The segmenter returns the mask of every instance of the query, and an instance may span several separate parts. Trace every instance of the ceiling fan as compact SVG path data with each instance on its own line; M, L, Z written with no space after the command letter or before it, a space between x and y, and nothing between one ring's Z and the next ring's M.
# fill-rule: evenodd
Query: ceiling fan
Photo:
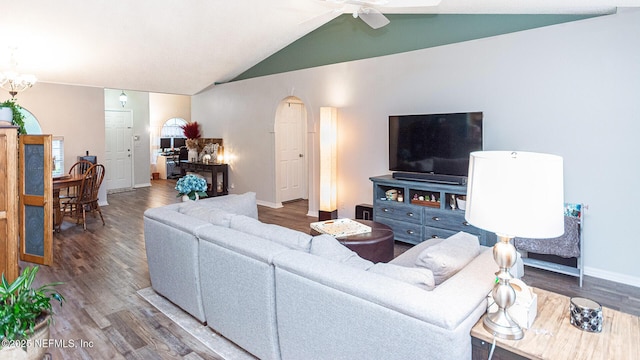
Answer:
M342 12L348 13L352 13L353 17L361 19L373 29L378 29L390 23L389 19L384 15L380 9L395 8L414 8L434 6L438 5L441 0L322 0L334 4L343 6Z

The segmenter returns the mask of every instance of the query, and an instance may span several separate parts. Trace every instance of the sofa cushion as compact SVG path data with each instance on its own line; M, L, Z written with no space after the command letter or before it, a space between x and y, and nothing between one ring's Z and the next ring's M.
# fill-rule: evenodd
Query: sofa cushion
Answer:
M289 248L306 252L309 252L311 239L311 235L277 225L263 223L251 217L242 215L236 215L231 218L230 224L230 228L275 242L279 243Z
M377 263L368 269L369 272L375 273L401 281L429 291L435 289L435 281L433 272L427 268L417 267L407 267L384 263Z
M333 237L326 234L314 236L311 242L311 247L309 252L314 255L329 259L334 261L339 262L358 268L365 270L369 269L374 264L371 261L361 258L358 254L341 244Z
M218 226L229 227L231 218L235 215L233 214L221 209L213 207L201 205L199 201L190 201L185 203L177 210L182 214L202 220Z
M418 255L415 265L426 268L432 271L434 276L436 285L440 284L455 274L478 255L480 248L479 241L476 236L464 232L460 232L432 246L426 248Z

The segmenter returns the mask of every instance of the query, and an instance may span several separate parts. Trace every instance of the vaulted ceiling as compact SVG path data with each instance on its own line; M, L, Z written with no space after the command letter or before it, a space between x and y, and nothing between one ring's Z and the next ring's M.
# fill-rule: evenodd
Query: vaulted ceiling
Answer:
M181 0L110 0L56 0L0 0L0 71L8 69L11 49L16 48L17 70L22 73L32 73L42 82L189 95L193 95L214 84L232 80L255 65L343 13L353 12L354 7L341 0L330 1L314 0ZM438 6L399 8L375 6L387 14L407 13L412 14L602 14L615 12L617 6L640 6L640 0L442 0ZM396 0L371 0L392 6Z

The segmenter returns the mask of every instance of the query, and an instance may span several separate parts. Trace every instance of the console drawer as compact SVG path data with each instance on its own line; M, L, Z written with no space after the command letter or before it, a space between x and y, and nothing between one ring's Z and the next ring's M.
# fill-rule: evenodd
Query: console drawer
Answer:
M413 244L417 244L423 241L424 237L422 231L423 227L419 224L410 223L408 222L395 220L387 217L382 217L378 216L374 221L382 223L391 227L393 231L395 240Z
M438 238L446 238L458 232L446 229L425 226L424 228L423 226L423 235L424 239L422 240L426 240Z
M424 214L424 224L428 226L444 228L472 233L478 232L478 230L467 222L464 217L464 212L456 212L449 210L441 210L425 209Z
M374 209L374 217L384 217L402 221L420 224L422 223L422 217L423 213L421 209L417 209L412 206L392 201L380 201Z

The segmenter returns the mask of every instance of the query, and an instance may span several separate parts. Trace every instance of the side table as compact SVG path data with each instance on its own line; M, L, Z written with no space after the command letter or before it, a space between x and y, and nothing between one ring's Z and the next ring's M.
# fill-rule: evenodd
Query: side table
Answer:
M569 308L570 298L566 296L536 288L534 292L538 295L538 305L537 316L531 328L525 330L524 338L520 340L509 340L497 339L496 346L493 356L493 360L510 359L570 359L574 360L583 359L614 359L619 360L630 359L640 359L640 317L620 312L603 306L603 329L601 333L590 333L579 329L570 324ZM471 330L471 335L473 359L487 359L493 340L493 335L483 328L482 317Z
M368 233L359 234L336 238L339 242L358 254L362 258L369 260L375 263L380 262L387 262L393 259L394 253L394 235L392 230L388 225L368 220L356 219L354 220L370 227L372 231ZM318 235L319 233L311 228L310 235Z

